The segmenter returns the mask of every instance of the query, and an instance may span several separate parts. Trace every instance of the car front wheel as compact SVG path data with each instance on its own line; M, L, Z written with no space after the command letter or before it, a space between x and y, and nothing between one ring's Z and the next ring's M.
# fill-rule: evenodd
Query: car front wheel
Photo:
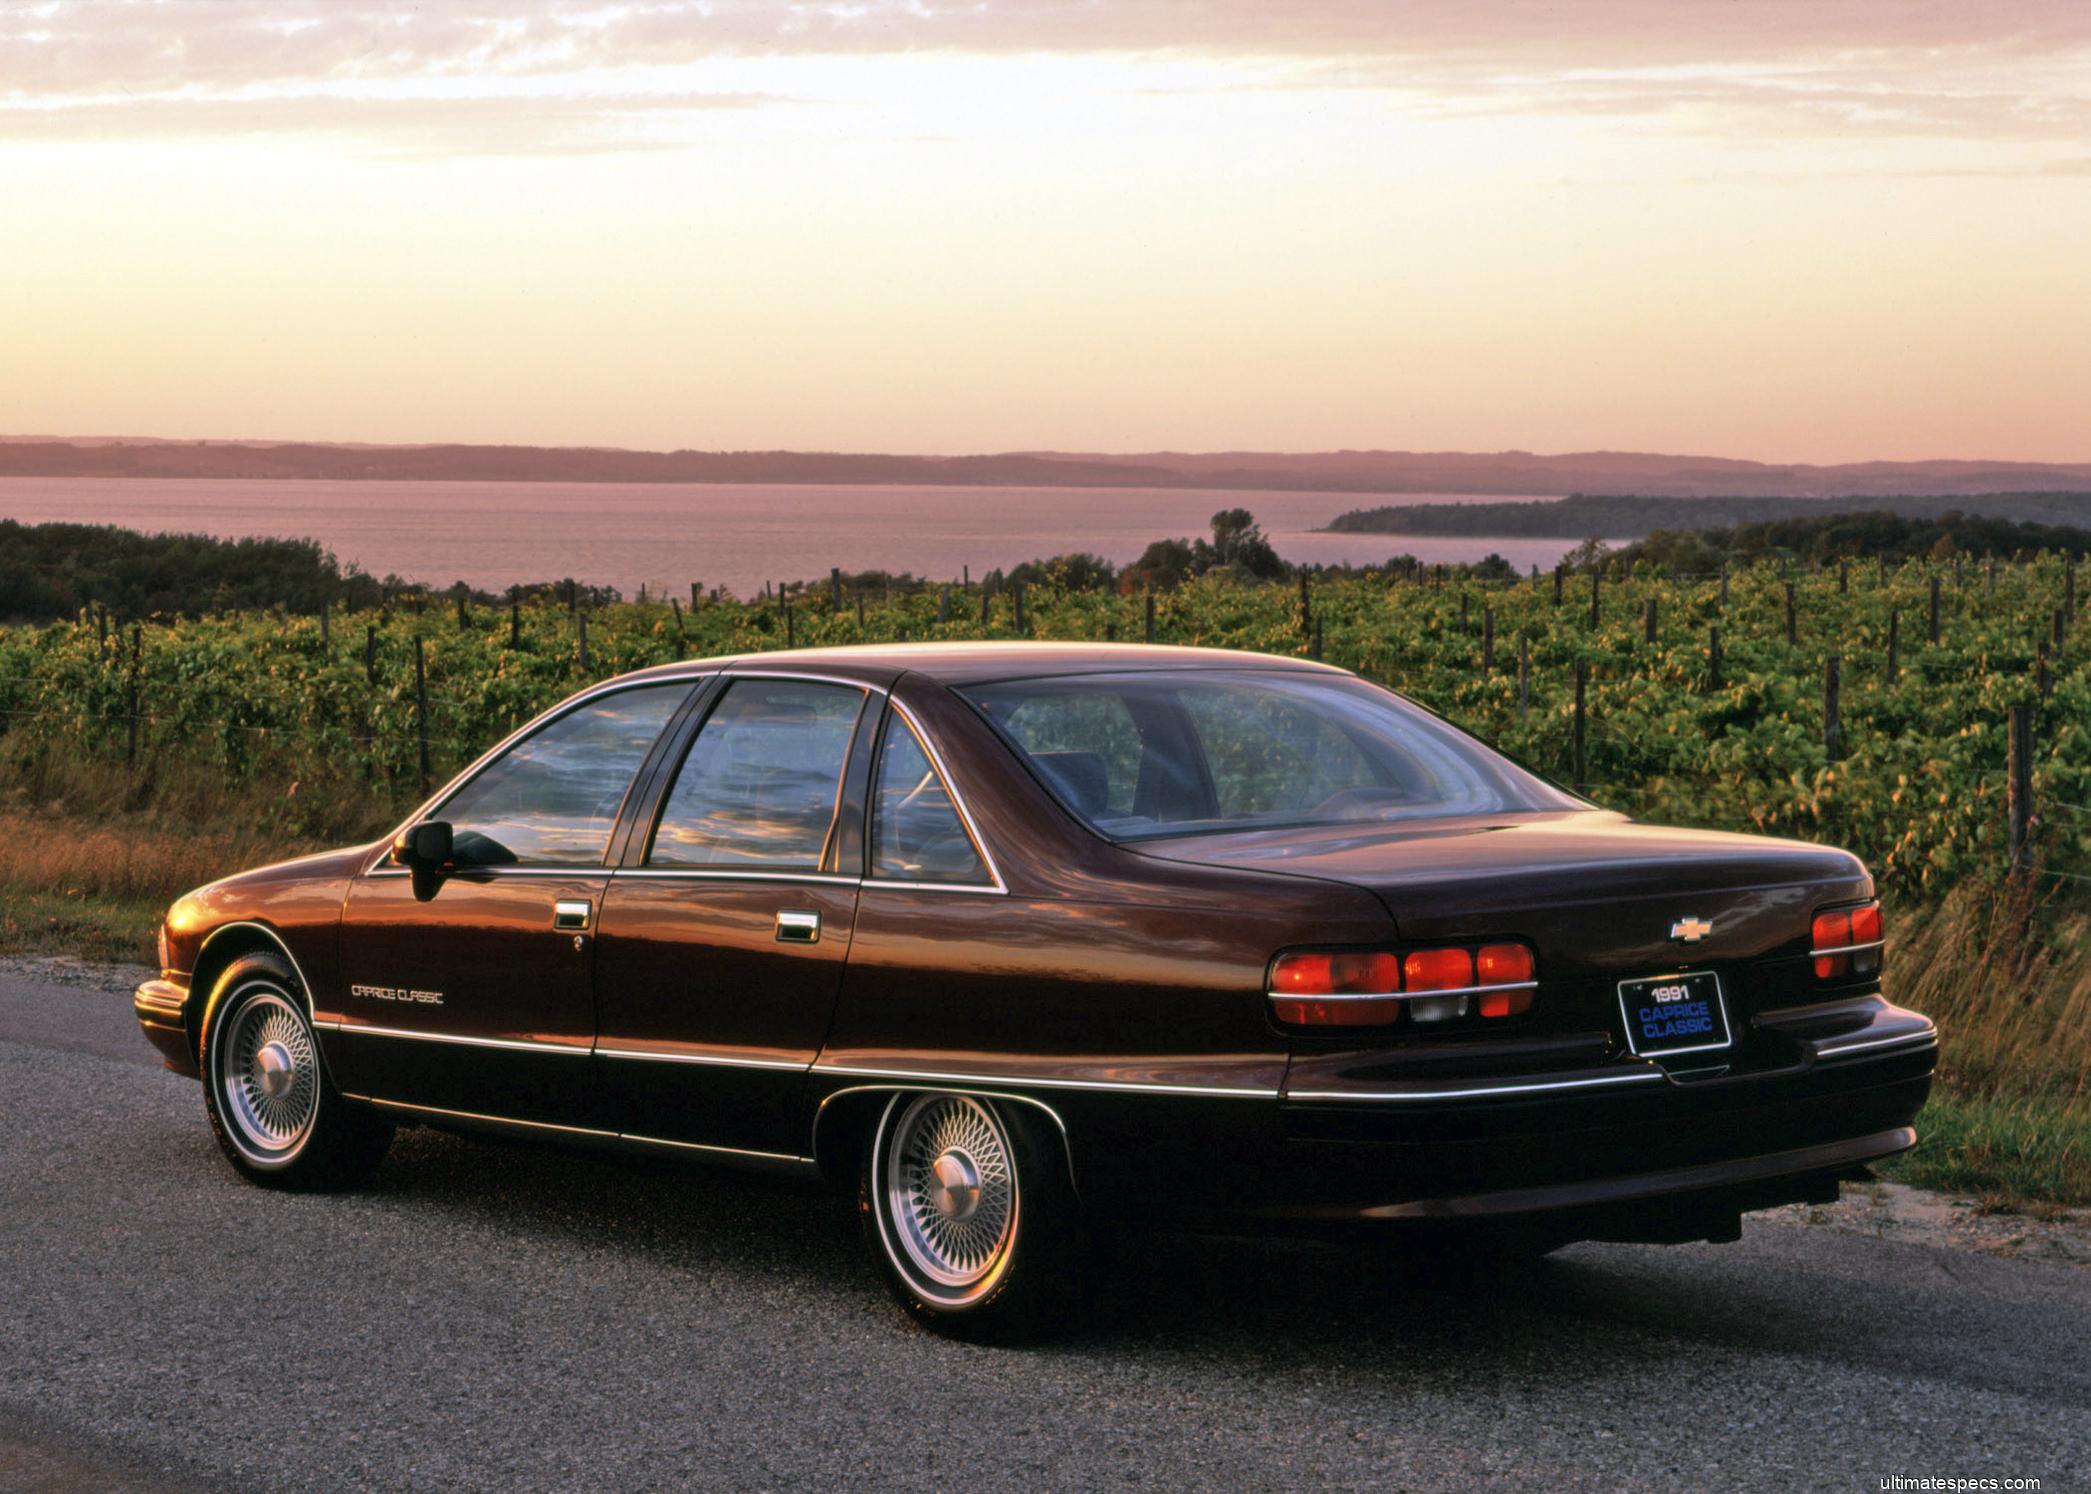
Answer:
M328 1081L294 973L273 956L255 955L235 962L218 980L207 1016L202 1058L206 1107L217 1143L236 1170L255 1183L287 1189L326 1189L350 1186L367 1178L389 1149L394 1127L380 1116L343 1098Z
M898 1094L886 1105L867 1146L860 1186L860 1210L870 1251L892 1291L914 1318L942 1332L984 1339L1032 1338L1063 1322L1077 1292L1082 1229L1061 1138L1050 1122L1024 1106L949 1092Z

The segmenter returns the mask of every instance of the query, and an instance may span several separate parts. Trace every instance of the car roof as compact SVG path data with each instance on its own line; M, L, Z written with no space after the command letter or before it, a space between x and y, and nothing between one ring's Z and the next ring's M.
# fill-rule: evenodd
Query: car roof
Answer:
M828 670L864 680L891 679L911 672L953 685L1037 677L1128 672L1245 669L1345 675L1349 671L1301 658L1238 650L1135 644L1010 640L878 644L770 651L730 655L659 666L636 672L626 678L669 676L748 666L787 670L795 667Z

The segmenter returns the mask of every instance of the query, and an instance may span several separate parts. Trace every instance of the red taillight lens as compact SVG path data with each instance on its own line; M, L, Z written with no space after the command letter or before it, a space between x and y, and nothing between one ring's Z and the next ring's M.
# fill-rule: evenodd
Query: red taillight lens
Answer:
M1880 969L1880 944L1883 937L1883 922L1879 903L1873 902L1854 908L1837 909L1819 913L1812 919L1810 932L1814 974L1819 979L1831 979L1851 974L1872 974Z
M1274 1015L1283 1023L1310 1026L1375 1026L1394 1022L1400 1015L1400 1001L1393 996L1401 990L1400 957L1387 951L1289 952L1273 962L1270 991ZM1386 994L1386 1000L1357 999Z
M1534 962L1531 950L1523 944L1493 944L1480 947L1475 958L1479 985L1495 985L1525 982L1533 979Z
M1403 961L1404 988L1411 992L1456 990L1476 984L1473 957L1464 947L1411 951Z
M1484 1018L1502 1018L1521 1014L1531 1008L1534 993L1529 989L1518 990L1483 992L1478 1001L1480 1015Z
M1323 995L1391 993L1401 991L1401 970L1398 958L1390 952L1344 952L1313 952L1282 955L1274 962L1271 989L1273 994Z

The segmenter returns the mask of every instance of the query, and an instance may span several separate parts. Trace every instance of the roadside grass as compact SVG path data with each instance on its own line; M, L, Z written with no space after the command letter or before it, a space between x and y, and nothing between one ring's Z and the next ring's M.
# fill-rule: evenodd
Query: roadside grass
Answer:
M1892 999L1934 1017L1943 1034L1939 1077L1914 1151L1881 1169L1898 1181L1973 1198L1987 1210L2044 1213L2091 1204L2091 908L2021 883L2005 887L1970 879L1928 907L1890 909L1887 975ZM352 779L310 787L293 780L251 778L234 788L207 770L164 760L133 775L115 766L45 748L0 757L0 952L153 963L158 919L179 894L232 871L332 846L373 839L389 826L398 811L381 794Z

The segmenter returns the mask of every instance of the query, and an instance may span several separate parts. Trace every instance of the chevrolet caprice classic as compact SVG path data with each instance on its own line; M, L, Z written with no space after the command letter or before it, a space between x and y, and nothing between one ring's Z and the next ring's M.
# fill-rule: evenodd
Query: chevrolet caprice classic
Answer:
M398 1125L483 1129L808 1175L855 1188L871 1259L912 1314L949 1331L1014 1335L1059 1321L1092 1229L1119 1224L1430 1233L1454 1251L1538 1253L1575 1239L1734 1239L1745 1209L1833 1197L1838 1177L1911 1146L1936 1054L1933 1024L1883 995L1881 914L1867 870L1849 853L1808 843L1642 825L1564 792L1394 693L1310 661L1191 649L1053 644L957 644L804 651L671 664L589 687L498 744L382 842L249 871L184 896L166 917L159 974L136 992L136 1015L171 1067L200 1079L209 1123L233 1169L286 1189L353 1185L380 1163Z

